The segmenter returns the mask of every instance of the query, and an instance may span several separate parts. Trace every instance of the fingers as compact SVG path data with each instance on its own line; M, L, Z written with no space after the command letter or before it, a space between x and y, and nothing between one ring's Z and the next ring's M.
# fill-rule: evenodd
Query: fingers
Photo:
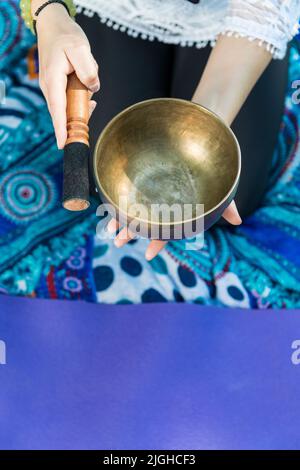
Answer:
M100 82L98 74L98 66L94 58L91 53L90 48L88 44L84 44L77 47L73 47L65 51L80 81L93 93L99 91L100 87Z
M240 225L242 222L242 220L238 212L236 205L234 201L232 201L228 207L225 210L222 215L225 220L234 225Z
M152 240L148 246L145 254L145 258L149 261L153 259L165 246L167 242L158 240ZM114 241L115 246L119 248L123 246L136 236L126 227L119 232ZM108 233L114 233L120 228L120 224L114 219L111 219L107 226Z
M56 137L58 149L62 149L65 144L67 136L66 121L66 96L67 76L63 72L59 73L57 70L54 77L54 71L50 68L47 72L47 74L40 85L44 93L52 119Z
M114 242L115 246L119 248L123 246L136 236L126 227L125 226L118 234L115 238ZM115 233L120 227L119 221L118 223L116 219L111 219L107 226L107 231L110 233Z
M156 240L152 240L148 246L145 255L146 260L150 261L151 260L163 249L167 242L165 241ZM114 242L115 246L119 248L123 246L135 237L135 235L126 227L119 232L119 233L116 237Z
M145 256L146 260L150 261L151 260L164 248L167 242L166 241L156 240L152 240L148 246L146 251Z
M46 99L49 111L53 122L58 148L62 149L65 145L67 137L66 120L66 97L67 75L64 73L59 74L57 71L55 79L54 81L50 70L40 84L44 95ZM97 105L96 101L90 99L89 104L89 118L90 118ZM91 98L92 94L90 91L89 95Z
M107 231L112 234L116 232L120 226L119 222L115 219L111 219L108 224L107 227Z
M126 227L124 227L118 234L115 239L114 242L115 246L119 248L123 246L136 236Z

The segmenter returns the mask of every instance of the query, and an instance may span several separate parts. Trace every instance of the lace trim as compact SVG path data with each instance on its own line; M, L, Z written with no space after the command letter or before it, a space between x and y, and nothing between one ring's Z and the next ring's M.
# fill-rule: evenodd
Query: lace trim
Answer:
M257 44L259 47L263 47L274 57L272 58L276 58L280 59L284 57L286 51L282 52L276 47L276 46L272 44L262 40L258 40L258 38L254 36L250 36L247 34L239 33L232 31L225 31L227 32L222 32L221 35L225 35L230 37L241 38L245 38L249 40L250 42L257 41L256 45Z
M213 27L200 27L194 19L189 25L185 18L194 17L198 5L182 0L174 0L172 9L168 1L164 6L160 0L150 0L151 9L146 2L142 10L135 0L125 0L121 3L117 0L109 2L106 0L96 0L92 1L80 0L76 0L77 12L82 13L89 17L93 17L95 13L99 16L101 22L114 29L126 33L130 36L152 41L157 40L164 43L173 44L177 44L183 46L195 46L199 48L205 47L209 43L214 44L218 30L217 24ZM155 1L158 5L159 15L153 15ZM199 28L201 36L198 40L195 34L196 28ZM211 0L212 4L217 2L215 0ZM220 3L224 3L224 0L220 0Z
M101 22L114 29L126 33L130 36L152 41L157 40L164 43L184 46L202 48L208 45L214 46L217 38L220 34L236 37L243 37L253 41L258 41L258 45L267 49L278 60L285 56L287 43L298 31L298 25L297 20L300 15L300 0L247 0L202 0L200 4L193 4L185 0L175 0L162 2L161 0L147 0L147 2L139 0L76 0L77 11L91 17L96 13L99 17Z

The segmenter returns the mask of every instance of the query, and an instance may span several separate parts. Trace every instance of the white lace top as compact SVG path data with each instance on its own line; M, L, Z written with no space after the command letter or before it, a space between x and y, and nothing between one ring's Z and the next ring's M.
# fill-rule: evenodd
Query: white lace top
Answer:
M99 16L101 21L114 28L123 31L132 36L152 40L157 39L162 42L187 46L203 47L209 43L213 46L219 34L223 34L246 37L250 40L258 39L260 45L265 47L273 54L274 58L284 58L288 41L297 33L300 14L300 0L200 0L198 4L194 4L187 0L75 0L79 11L91 16L96 12Z

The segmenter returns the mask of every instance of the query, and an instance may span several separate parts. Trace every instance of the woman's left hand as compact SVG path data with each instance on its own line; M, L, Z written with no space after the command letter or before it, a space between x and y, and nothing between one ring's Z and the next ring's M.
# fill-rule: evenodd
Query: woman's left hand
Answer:
M234 225L240 225L242 221L239 215L236 205L233 200L230 205L227 207L222 215L225 220ZM149 244L146 250L145 254L145 258L149 261L151 260L163 249L167 242L159 240L152 240ZM115 238L114 243L117 248L122 247L136 236L125 226L118 234ZM120 224L114 219L111 219L107 226L108 233L114 233L120 228Z

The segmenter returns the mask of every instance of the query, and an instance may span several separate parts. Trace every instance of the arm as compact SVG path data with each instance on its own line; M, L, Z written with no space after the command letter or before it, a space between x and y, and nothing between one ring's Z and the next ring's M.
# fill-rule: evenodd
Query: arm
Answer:
M218 115L230 126L258 79L272 59L272 55L263 47L259 47L256 41L250 41L246 38L237 38L221 35L217 41L216 45L212 51L204 71L191 101L201 104L214 112Z
M58 147L63 148L65 143L67 134L66 127L66 94L67 76L74 71L82 83L90 90L91 94L99 90L100 84L98 76L98 67L91 53L90 45L86 36L82 30L70 16L63 5L55 3L46 6L39 14L36 25L38 40L39 64L39 79L41 88L46 99L53 122ZM46 0L31 0L31 6L32 16L35 17L34 13ZM92 100L90 103L90 114L95 107L96 103Z
M227 124L231 125L251 90L269 63L272 57L276 59L282 59L285 55L288 41L296 34L299 29L300 0L270 0L266 1L254 0L228 0L226 9L216 46L212 51L205 69L192 100L207 107L224 119Z

